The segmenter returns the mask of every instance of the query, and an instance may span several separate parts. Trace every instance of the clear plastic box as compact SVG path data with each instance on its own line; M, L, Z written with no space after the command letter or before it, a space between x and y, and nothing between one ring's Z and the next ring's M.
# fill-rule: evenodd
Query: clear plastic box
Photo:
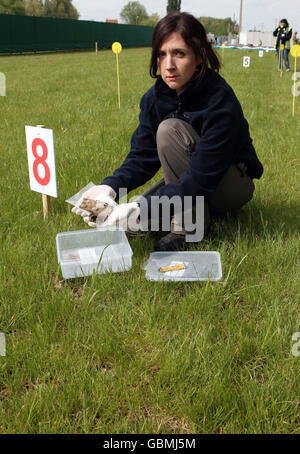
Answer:
M101 229L83 230L58 233L56 239L58 262L60 263L63 277L66 279L91 275L94 271L98 273L128 271L132 265L132 251L124 231L116 228L110 228L108 229Z
M213 251L183 251L173 252L154 252L150 254L148 261L144 267L146 271L146 279L154 281L204 281L208 280L213 281L219 281L222 277L222 273L221 260L219 252ZM162 267L174 266L184 263L184 269L163 272L159 270Z

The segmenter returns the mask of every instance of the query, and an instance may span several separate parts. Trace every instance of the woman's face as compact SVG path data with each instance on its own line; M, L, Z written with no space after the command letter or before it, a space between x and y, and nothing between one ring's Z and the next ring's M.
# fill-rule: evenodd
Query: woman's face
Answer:
M179 93L190 80L197 69L200 62L200 58L196 56L192 48L188 46L182 37L179 32L173 32L167 36L161 45L158 54L158 68L161 76L165 83L172 89Z

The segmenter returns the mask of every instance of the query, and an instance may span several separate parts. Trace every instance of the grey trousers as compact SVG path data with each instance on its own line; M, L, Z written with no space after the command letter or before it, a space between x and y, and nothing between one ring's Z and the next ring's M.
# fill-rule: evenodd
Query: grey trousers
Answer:
M186 171L195 146L200 139L193 127L186 122L178 119L167 119L160 124L156 135L158 153L162 168L164 178L158 183L143 194L144 196L154 194L161 187L166 184L174 184L178 183L180 175ZM205 197L204 212L205 221L204 224L205 231L210 223L212 212L218 214L235 213L253 197L255 187L253 181L246 174L246 169L244 163L237 163L230 166L223 176L215 192ZM179 231L173 233L185 233Z

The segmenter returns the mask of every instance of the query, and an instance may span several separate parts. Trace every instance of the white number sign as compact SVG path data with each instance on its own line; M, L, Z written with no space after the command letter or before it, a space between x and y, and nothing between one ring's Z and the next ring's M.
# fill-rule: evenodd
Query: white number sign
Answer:
M30 183L31 190L54 197L57 197L56 170L55 167L55 158L54 149L53 130L36 127L26 126L25 128L27 148Z
M293 86L292 89L292 95L295 96L295 97L300 95L300 72L297 72L292 75L292 80L295 81Z
M263 57L264 55L264 51L263 50L259 50L259 57Z
M0 96L6 96L6 77L4 73L0 72Z
M250 67L250 57L248 56L244 56L243 61L243 66L246 67Z
M0 333L0 356L6 356L6 343L5 334L1 332Z

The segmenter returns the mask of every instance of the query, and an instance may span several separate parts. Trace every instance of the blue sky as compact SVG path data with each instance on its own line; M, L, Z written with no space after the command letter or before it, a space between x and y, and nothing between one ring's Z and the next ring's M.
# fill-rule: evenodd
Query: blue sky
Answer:
M282 18L287 18L294 31L298 31L300 37L300 0L290 0L286 2L283 0L243 0L243 30L256 28L266 31L273 31L276 23ZM197 17L202 16L210 16L223 18L229 16L239 21L240 0L181 0L181 11L187 11L193 14ZM80 13L80 19L85 20L105 21L107 18L112 19L118 19L122 9L128 2L128 0L73 0L74 5ZM167 0L139 0L146 8L148 14L157 13L162 17L166 14L166 10Z

